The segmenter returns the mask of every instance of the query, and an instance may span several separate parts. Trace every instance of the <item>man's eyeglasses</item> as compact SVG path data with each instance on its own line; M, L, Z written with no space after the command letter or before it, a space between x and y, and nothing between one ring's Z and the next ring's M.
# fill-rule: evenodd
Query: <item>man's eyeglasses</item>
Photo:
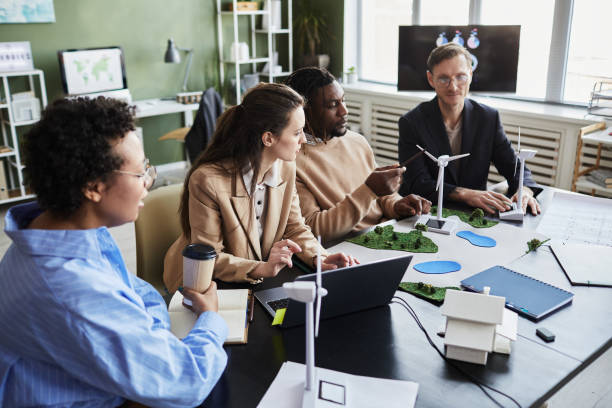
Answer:
M446 77L445 76L434 79L434 82L438 85L443 87L447 87L450 85L451 81L454 81L458 87L465 86L469 79L469 75L467 75L462 74L452 78Z
M144 186L147 190L151 188L156 178L157 174L156 168L149 164L149 159L145 159L143 164L145 169L144 173L137 173L128 171L118 170L114 170L114 172L133 176L141 178L143 180Z

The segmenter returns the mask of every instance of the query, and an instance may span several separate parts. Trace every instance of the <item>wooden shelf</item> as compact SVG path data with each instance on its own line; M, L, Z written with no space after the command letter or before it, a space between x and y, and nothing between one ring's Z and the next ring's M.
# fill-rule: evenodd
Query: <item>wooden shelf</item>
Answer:
M289 34L291 30L287 29L272 29L270 30L269 31L273 34ZM268 30L263 29L256 29L255 32L261 34L266 34L268 33Z
M26 189L26 195L21 196L21 192L20 189L13 189L8 191L9 198L0 200L0 204L2 204L19 201L31 198L33 198L36 196L28 189Z
M269 14L267 10L255 10L251 11L236 11L235 14L239 16L246 15L265 15ZM221 15L233 15L235 11L229 11L225 10L220 12Z
M32 120L17 122L13 122L13 125L16 126L25 126L34 124L38 122L40 120L38 119L34 120ZM10 121L6 120L3 120L4 124L9 125L10 125Z
M292 73L287 71L283 71L281 72L272 74L272 75L268 72L264 73L262 72L258 72L258 73L260 76L271 77L269 76L278 77L288 76Z
M269 61L269 58L265 57L261 58L253 58L245 60L235 61L225 60L221 61L224 63L231 64L239 64L258 63L264 63Z

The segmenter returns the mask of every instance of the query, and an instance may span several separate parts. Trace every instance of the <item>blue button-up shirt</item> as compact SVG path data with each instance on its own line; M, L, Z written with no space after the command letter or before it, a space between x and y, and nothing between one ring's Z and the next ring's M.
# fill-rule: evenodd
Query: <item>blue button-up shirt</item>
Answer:
M227 357L222 347L227 335L227 326L221 317L213 312L202 312L190 334L181 341L171 333L168 313L163 299L152 286L128 272L116 244L106 228L86 230L45 230L23 229L41 212L35 202L10 208L5 220L5 231L13 242L0 263L0 406L118 406L126 399L153 406L192 406L200 404L214 386L225 368Z

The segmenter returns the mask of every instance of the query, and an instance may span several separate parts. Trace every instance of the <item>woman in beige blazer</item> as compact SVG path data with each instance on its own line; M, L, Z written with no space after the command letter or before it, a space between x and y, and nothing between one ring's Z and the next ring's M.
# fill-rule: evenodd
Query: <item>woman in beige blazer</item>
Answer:
M313 266L319 245L301 215L295 183L295 158L305 138L303 128L305 123L302 97L288 87L278 84L260 84L246 94L242 103L227 110L219 119L211 144L198 158L186 177L180 210L183 233L168 250L164 264L164 283L171 293L182 283L182 250L188 243L200 243L212 246L217 252L214 277L226 281L259 282L262 278L275 276L285 266L292 266L291 256L294 252L302 261ZM356 260L341 253L330 255L322 249L322 269L331 269L354 264Z

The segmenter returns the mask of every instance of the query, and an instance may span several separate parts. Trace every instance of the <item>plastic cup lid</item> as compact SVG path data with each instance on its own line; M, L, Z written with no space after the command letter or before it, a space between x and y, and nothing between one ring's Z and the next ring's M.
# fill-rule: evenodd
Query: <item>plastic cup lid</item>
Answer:
M201 244L188 244L182 252L183 256L191 259L202 260L207 260L216 258L217 254L212 246Z

